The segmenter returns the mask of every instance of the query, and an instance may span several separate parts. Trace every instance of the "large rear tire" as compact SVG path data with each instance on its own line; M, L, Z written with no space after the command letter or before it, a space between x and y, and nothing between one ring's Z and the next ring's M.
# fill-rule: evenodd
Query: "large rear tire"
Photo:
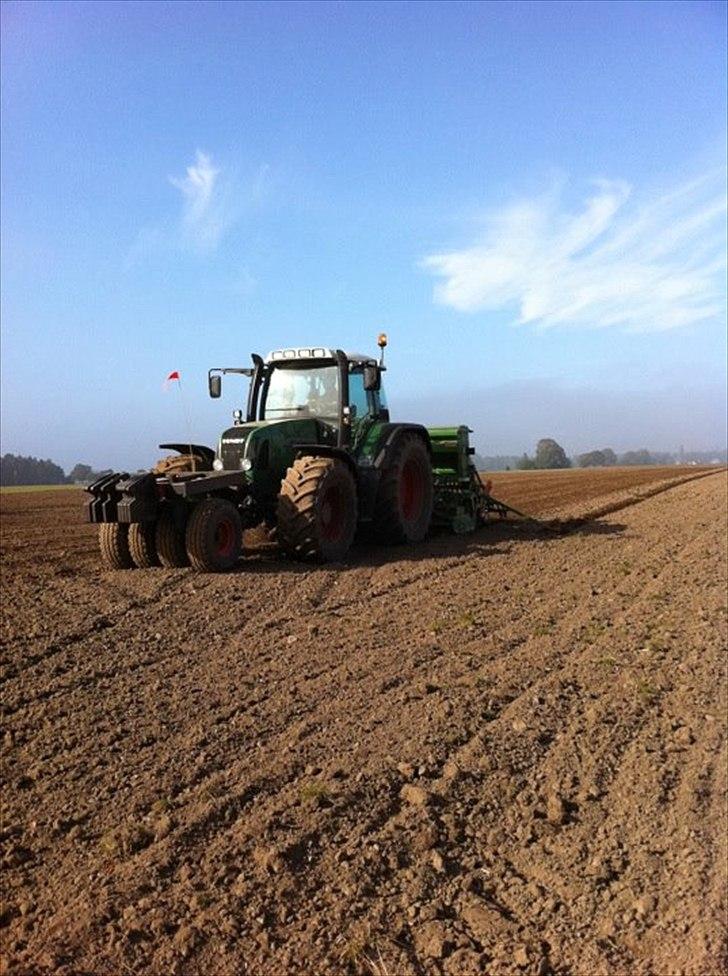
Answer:
M434 494L432 468L429 454L425 444L420 436L409 434L401 436L394 446L393 454L382 474L375 507L374 532L379 541L386 543L415 543L423 540L427 534L431 524Z
M159 566L160 562L157 552L155 538L155 522L150 522L131 523L129 527L128 541L130 553L134 564L139 568L145 569Z
M185 545L185 524L182 518L178 519L172 506L167 504L162 507L160 515L156 523L155 546L159 560L162 566L170 569L188 567L189 561Z
M221 572L231 569L240 558L242 551L242 526L239 513L232 503L224 499L212 497L204 499L195 505L189 518L186 531L186 550L192 567L201 572Z
M107 568L116 570L133 568L134 564L129 547L129 525L125 523L100 523L99 528L99 544L102 562Z
M357 527L357 494L353 476L345 462L332 458L307 456L294 461L282 483L277 505L277 535L280 546L297 559L322 561L342 561L351 547Z

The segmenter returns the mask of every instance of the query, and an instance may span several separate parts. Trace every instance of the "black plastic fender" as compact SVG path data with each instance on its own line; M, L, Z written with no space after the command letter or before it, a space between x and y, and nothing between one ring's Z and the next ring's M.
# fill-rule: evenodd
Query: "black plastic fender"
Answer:
M373 461L374 467L381 470L386 467L389 458L399 438L406 434L415 434L423 440L430 456L432 456L432 449L428 431L423 425L403 423L384 423L381 428L381 435L377 447L377 452Z
M355 461L351 454L345 449L331 445L317 444L294 444L293 447L296 452L297 457L309 456L322 457L330 457L341 461L347 465L356 479L358 471Z

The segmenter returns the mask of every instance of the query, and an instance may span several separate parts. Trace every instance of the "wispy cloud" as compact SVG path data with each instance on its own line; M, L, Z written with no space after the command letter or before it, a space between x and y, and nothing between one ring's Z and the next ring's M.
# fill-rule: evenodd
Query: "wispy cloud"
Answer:
M229 196L225 186L220 180L221 170L213 164L212 159L207 153L197 150L195 163L187 167L185 177L169 177L170 183L182 192L183 198L182 231L187 242L201 249L214 249L233 222L235 215L230 205Z
M573 211L564 206L565 186L561 185L537 198L525 199L489 215L480 239L466 247L429 255L422 264L441 280L435 285L434 300L463 312L515 309L514 324L533 324L537 326L618 327L633 331L659 331L692 324L722 314L725 308L725 230L726 208L725 179L723 172L712 172L643 202L625 181L597 180L581 206Z

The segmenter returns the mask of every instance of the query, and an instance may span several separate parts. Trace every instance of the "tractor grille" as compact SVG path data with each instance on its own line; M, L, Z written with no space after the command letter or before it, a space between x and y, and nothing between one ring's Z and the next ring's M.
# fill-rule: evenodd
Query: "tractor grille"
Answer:
M220 454L224 470L239 470L241 461L244 455L245 445L247 437L237 433L235 437L230 439L223 437L221 445Z

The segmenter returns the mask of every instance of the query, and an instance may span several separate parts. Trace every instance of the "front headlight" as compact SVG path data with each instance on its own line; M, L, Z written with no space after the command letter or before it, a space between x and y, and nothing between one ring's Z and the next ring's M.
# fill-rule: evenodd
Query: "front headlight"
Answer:
M247 458L243 458L240 463L240 468L244 471L249 471L253 468L253 463L251 459Z
M223 466L223 461L219 458L215 458L212 466L215 471L219 471L223 470L224 464Z

